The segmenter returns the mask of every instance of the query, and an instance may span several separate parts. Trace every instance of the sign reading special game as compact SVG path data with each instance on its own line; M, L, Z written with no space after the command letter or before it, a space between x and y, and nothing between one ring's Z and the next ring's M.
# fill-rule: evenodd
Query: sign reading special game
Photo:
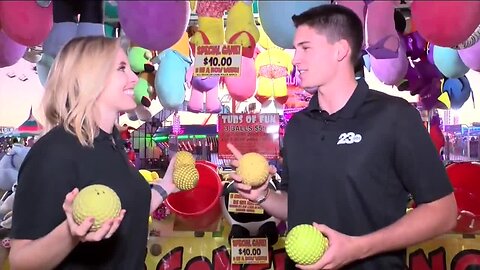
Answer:
M268 158L275 158L278 156L279 148L279 115L274 113L268 113L266 114L221 114L218 118L218 137L219 147L218 154L220 158L229 159L234 159L233 155L227 147L227 142L232 144L243 153L256 152Z
M236 77L240 76L242 53L242 49L241 45L235 45L227 44L225 45L201 45L196 47L196 52L194 64L194 76L205 77L213 76L232 77Z
M231 243L231 256L232 264L265 264L269 263L269 253L268 242L267 238L232 238Z

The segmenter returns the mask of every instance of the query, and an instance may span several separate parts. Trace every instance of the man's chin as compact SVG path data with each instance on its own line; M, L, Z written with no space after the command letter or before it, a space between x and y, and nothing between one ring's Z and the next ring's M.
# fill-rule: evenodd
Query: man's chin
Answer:
M303 89L310 94L315 94L318 90L318 86L302 86Z

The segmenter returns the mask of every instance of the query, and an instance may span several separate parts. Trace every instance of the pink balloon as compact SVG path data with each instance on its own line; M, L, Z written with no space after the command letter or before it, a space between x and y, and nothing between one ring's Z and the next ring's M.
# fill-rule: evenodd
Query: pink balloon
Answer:
M471 69L476 70L476 71L480 70L480 42L477 42L477 43L470 47L458 51L460 57L465 65Z
M7 36L4 32L0 30L0 68L11 66L17 63L23 56L26 50L26 46L17 43Z
M52 7L51 3L48 7L41 7L35 2L37 1L0 1L0 20L2 23L2 28L9 37L18 43L27 46L35 46L41 44L47 37L52 27L53 21Z
M225 77L224 80L229 93L234 100L241 102L246 100L254 95L256 87L256 72L254 59L245 57L242 56L240 73L240 77Z

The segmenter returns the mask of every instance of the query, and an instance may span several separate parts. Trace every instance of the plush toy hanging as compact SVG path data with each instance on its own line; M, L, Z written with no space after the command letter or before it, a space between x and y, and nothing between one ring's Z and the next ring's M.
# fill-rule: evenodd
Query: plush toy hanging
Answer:
M134 95L137 105L142 105L148 108L151 104L151 100L154 98L155 92L153 88L155 76L155 67L151 61L154 56L154 52L151 51L133 44L128 53L128 60L132 71L138 75L139 79L134 89Z
M317 6L331 3L331 0L324 1L320 0L312 1L301 1L297 0L293 1L274 1L262 0L258 1L259 15L262 22L263 29L273 42L276 45L285 49L293 49L293 39L295 31L295 28L291 20L293 15L297 15L309 9Z
M226 42L229 44L238 44L243 47L242 54L246 57L253 57L255 46L260 34L256 26L253 15L253 1L244 1L228 0L226 1L197 1L196 6L196 12L198 16L198 31L191 37L190 42L196 46L200 45L209 44L220 45ZM228 11L228 16L226 22L226 29L224 30L223 14Z
M447 47L455 47L466 41L480 24L480 1L413 1L411 7L412 19L414 22L416 30L428 41L438 46Z
M0 68L11 66L15 64L22 58L26 51L27 47L16 42L9 37L0 29Z
M187 27L190 15L190 6L188 1L184 0L177 0L173 1L117 1L118 5L118 14L122 28L128 38L133 42L144 48L151 50L160 51L166 50L172 46L181 38Z
M407 72L409 62L406 56L405 47L396 29L394 16L395 6L394 1L382 1L378 0L370 1L348 1L337 1L337 4L345 6L353 10L359 17L364 25L364 33L365 49L369 55L371 68L376 77L385 84L390 85L395 85L403 79Z
M435 45L433 49L433 58L435 65L444 76L448 78L459 78L465 75L470 69L465 65L460 57L459 53L460 52L456 50L451 48L437 46Z
M458 52L461 59L464 64L471 69L480 72L480 24L479 26L474 34L472 34L471 39L468 39L471 41L469 45L471 45L471 46L461 49Z
M43 44L44 53L45 53L55 58L60 49L68 42L75 37L95 35L102 36L104 35L103 17L103 5L102 1L87 1L65 0L57 0L52 1L53 9L53 18L54 24L48 37Z
M157 93L157 97L164 108L172 110L179 110L185 101L185 83L187 79L187 72L192 62L191 53L188 38L188 33L184 32L181 38L171 47L161 52L153 61L154 63L158 63L159 66L155 76L155 89Z
M41 5L37 3L42 1L0 1L0 19L2 26L2 30L12 39L16 42L25 46L36 46L42 44L47 37L52 27L52 4L45 5Z
M446 80L443 87L444 91L448 93L450 100L452 109L460 109L466 101L470 98L471 94L473 95L472 90L470 84L468 80L465 76L463 76L457 79L450 79Z
M65 0L56 0L52 1L53 9L53 26L47 38L43 44L43 52L41 60L37 64L37 68L41 82L44 83L49 72L51 66L61 48L72 39L76 37L89 36L104 36L103 13L103 1L87 1Z
M187 74L187 83L190 89L191 89L191 93L187 108L189 111L198 113L199 112L219 113L221 110L221 105L220 101L218 97L218 90L220 79L221 78L217 76L203 77L193 76L194 70L193 65L189 70ZM203 106L205 99L205 111Z
M290 75L293 69L292 58L289 54L282 49L278 48L270 48L258 54L255 60L257 74L257 88L256 99L262 104L264 103L272 97L280 104L285 104L288 98L288 93L287 88L286 77Z

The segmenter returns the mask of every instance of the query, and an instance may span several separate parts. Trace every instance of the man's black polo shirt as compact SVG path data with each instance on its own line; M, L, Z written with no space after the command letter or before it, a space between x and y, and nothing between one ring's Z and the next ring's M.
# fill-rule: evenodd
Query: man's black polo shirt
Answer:
M65 220L65 214L62 207L66 195L76 187L80 189L92 184L102 184L110 187L117 193L126 212L123 220L119 228L111 238L97 242L80 243L65 259L56 269L109 269L122 269L143 270L146 253L148 230L148 222L151 194L149 185L137 170L129 165L127 157L117 130L111 135L101 130L94 142L94 148L83 147L74 135L68 133L61 127L56 127L43 136L33 145L20 169L15 201L11 237L17 239L29 239L33 240L43 237Z
M307 108L294 115L286 128L285 141L284 171L281 189L288 191L288 224L290 229L299 224L322 223L344 234L355 236L365 235L390 225L405 215L408 194L411 193L418 204L430 202L450 194L453 190L441 161L417 110L405 100L370 89L362 78L353 94L345 106L336 113L330 115L319 107L317 93L313 96ZM357 262L344 269L392 270L405 268L405 250L380 255ZM286 268L293 269L293 265Z

